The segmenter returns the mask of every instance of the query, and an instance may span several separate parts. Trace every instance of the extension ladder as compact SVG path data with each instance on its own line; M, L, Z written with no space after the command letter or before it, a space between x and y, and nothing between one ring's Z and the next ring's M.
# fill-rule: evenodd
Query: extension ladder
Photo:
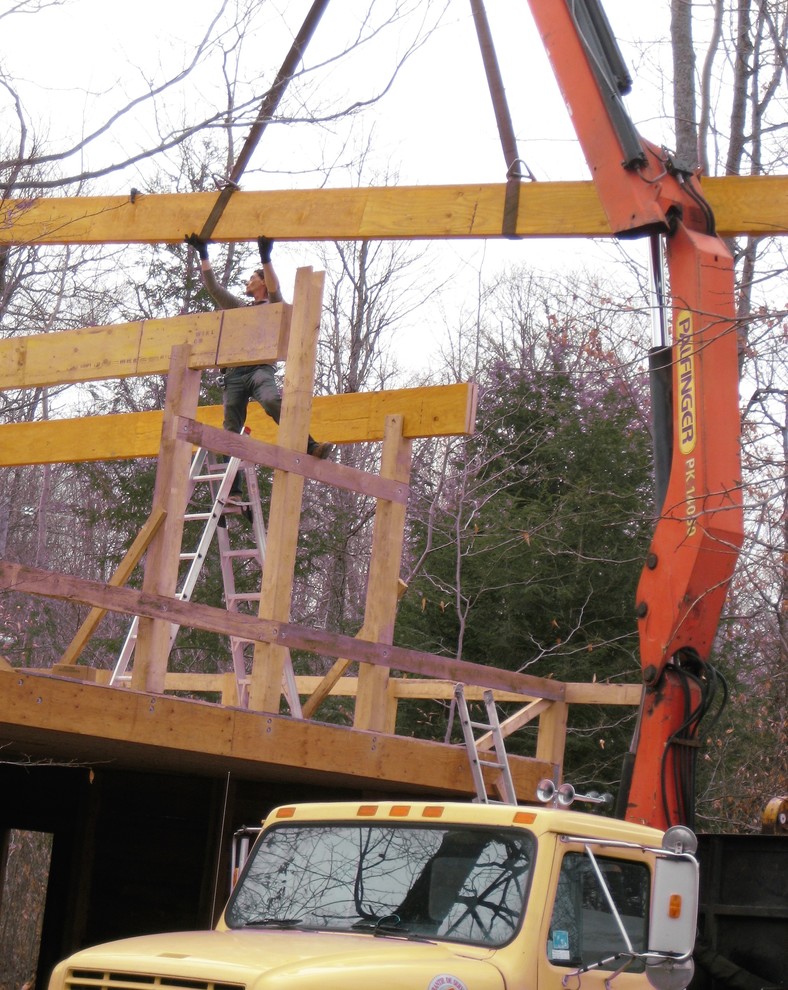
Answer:
M492 803L517 804L517 800L502 731L500 726L492 690L484 690L483 699L487 714L487 723L471 720L462 682L455 686L446 740L450 741L455 706L458 712L477 797L476 801L480 803ZM500 797L497 802L489 797L483 775L484 767L494 769L497 773L494 785ZM496 759L487 758L486 753L490 740ZM478 729L484 730L484 735L477 738L473 732Z
M260 601L260 592L237 592L233 560L255 558L262 572L266 540L259 488L255 468L235 456L218 464L206 449L199 448L192 459L189 475L189 501L192 501L200 486L207 486L210 496L210 508L203 511L186 512L183 522L196 521L205 523L195 550L181 552L179 560L191 562L175 598L182 601L190 601L211 544L216 537L226 606L229 611L240 612L240 604ZM255 641L242 638L230 637L230 648L236 680L239 706L246 707L248 700L248 678L246 667L245 647ZM110 678L110 685L129 678L128 669L137 641L139 617L134 617ZM227 516L242 514L247 517L251 527L252 545L231 549ZM283 690L292 715L301 718L302 711L292 666L287 663L283 677ZM225 505L239 469L243 471L246 481L247 501L238 505ZM177 622L170 625L168 656L180 627Z

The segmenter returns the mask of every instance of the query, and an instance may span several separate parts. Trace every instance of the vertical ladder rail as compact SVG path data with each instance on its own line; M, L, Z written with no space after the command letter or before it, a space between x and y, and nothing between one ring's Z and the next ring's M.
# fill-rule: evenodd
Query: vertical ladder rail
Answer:
M209 482L212 487L219 482L210 513L186 513L184 521L204 520L206 523L196 550L190 553L181 553L180 560L192 560L189 568L176 598L182 601L189 601L204 563L208 548L213 538L223 511L226 499L241 462L240 458L231 458L221 471L212 470L208 462L208 452L203 448L199 448L192 459L189 475L189 498L191 498L198 482ZM124 643L108 683L112 686L126 675L131 658L136 645L140 617L134 616ZM172 623L170 629L168 651L172 649L175 638L180 627L177 623Z
M517 805L517 799L503 737L492 690L485 690L483 695L488 721L483 722L471 720L463 683L457 683L454 690L454 698L463 733L464 740L469 759L471 772L477 796L476 800L480 803L503 803ZM495 759L485 759L480 752L474 732L475 729L482 729L492 737ZM484 767L496 770L498 774L496 784L503 800L496 802L491 800L488 794L483 772Z

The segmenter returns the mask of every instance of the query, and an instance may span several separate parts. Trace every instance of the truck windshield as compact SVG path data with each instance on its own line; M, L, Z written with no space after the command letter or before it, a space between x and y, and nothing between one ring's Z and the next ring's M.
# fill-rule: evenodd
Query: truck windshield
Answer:
M518 929L525 905L534 845L531 835L521 830L470 828L466 826L431 827L384 824L289 824L267 830L254 850L231 897L225 917L229 927L294 928L369 933L386 936L435 939L498 946L510 941Z

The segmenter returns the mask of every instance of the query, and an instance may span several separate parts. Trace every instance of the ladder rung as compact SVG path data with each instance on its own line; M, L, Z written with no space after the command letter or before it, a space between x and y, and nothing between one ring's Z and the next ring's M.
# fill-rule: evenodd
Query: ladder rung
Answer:
M259 601L261 597L260 593L238 593L227 596L228 602L249 601Z
M258 556L258 550L251 548L247 548L245 549L239 549L226 551L222 556L229 558L237 558Z
M212 512L202 512L198 513L188 513L184 515L184 521L205 521L212 518L213 514Z
M488 767L494 769L502 769L506 766L504 763L493 761L487 761L478 759L479 766Z
M203 482L220 481L224 479L226 472L213 473L198 475L191 479L195 482Z

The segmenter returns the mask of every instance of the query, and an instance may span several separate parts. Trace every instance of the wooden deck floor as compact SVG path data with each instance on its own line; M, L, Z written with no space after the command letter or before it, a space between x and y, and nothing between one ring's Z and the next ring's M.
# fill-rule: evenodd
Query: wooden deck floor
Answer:
M0 671L0 745L5 760L80 764L218 776L228 773L253 780L272 780L342 786L393 793L429 793L438 796L472 797L473 785L465 747L354 729L190 700L80 682L42 672ZM538 780L553 773L550 763L512 756L511 766L518 796L531 797Z

